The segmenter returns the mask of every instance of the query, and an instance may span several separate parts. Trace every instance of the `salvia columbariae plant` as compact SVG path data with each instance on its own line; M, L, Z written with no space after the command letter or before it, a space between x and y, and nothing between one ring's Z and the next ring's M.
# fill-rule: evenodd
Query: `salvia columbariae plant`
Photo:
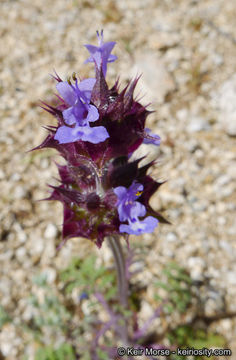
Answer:
M79 80L75 73L64 82L55 72L56 88L58 92L56 106L43 103L42 107L57 119L57 126L47 126L49 133L43 143L34 149L55 148L65 160L66 165L57 165L61 183L57 186L51 186L52 190L49 199L62 202L64 209L64 217L62 233L63 243L73 237L84 237L93 241L100 248L105 238L107 238L114 256L118 277L118 289L120 305L127 310L128 306L128 279L127 262L124 257L119 238L123 235L127 242L129 234L140 235L147 233L152 233L159 223L169 223L163 217L150 206L149 201L151 197L158 189L162 183L155 180L146 173L154 163L153 161L141 167L140 163L143 157L135 160L131 160L132 155L143 143L160 146L160 136L153 134L145 125L146 118L151 112L134 97L134 91L139 78L137 77L121 90L118 80L110 89L106 81L107 64L118 59L111 53L116 42L104 42L103 31L97 32L98 46L90 45L85 45L90 54L85 63L93 62L95 70L95 77ZM104 325L96 336L94 345L98 346L100 337L113 326L117 336L124 346L135 343L146 332L136 327L135 336L130 336L126 319L121 326L120 321L121 315L116 313L110 308L101 293L95 293L96 298L110 314L110 323ZM99 359L97 353L93 350L91 355L93 359ZM154 312L155 318L159 312ZM110 348L110 357L112 352Z

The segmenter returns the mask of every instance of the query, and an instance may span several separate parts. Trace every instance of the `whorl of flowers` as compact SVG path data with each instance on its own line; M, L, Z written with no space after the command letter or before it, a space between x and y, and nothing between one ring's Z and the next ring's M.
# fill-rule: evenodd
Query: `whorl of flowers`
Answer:
M103 42L103 33L97 33L99 46L85 45L91 55L85 62L93 62L95 66L95 77L79 81L74 73L68 81L63 81L56 73L54 77L57 82L57 87L59 102L57 106L52 106L45 103L43 108L56 117L58 123L57 127L51 126L47 127L49 133L43 143L34 149L55 148L66 161L66 165L57 165L60 177L60 186L50 186L53 190L48 199L62 201L64 208L64 218L62 234L64 239L81 236L93 240L100 247L105 236L117 234L140 234L152 232L159 222L168 222L148 204L150 198L161 184L147 175L147 171L153 162L139 168L139 163L142 159L130 161L130 156L142 143L160 145L160 140L159 136L151 134L150 129L145 128L145 120L150 112L134 98L134 91L138 78L129 83L123 90L119 91L118 80L113 87L109 88L105 79L108 63L115 61L117 57L110 54L116 42Z

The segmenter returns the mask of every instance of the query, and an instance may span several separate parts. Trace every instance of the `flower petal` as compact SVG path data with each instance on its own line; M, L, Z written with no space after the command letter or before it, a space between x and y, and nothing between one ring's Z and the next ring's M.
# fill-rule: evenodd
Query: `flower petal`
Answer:
M67 109L62 112L63 113L63 117L65 121L68 125L72 125L76 123L76 119L74 113L74 107L71 107Z
M77 99L77 97L73 89L69 84L67 81L65 82L59 82L56 86L57 89L62 98L66 101L65 102L71 106L73 106L75 103Z
M80 127L82 131L83 128L83 135L81 138L81 140L90 142L96 144L105 141L109 136L109 135L105 127L101 126L96 127L84 126L85 127Z
M127 192L127 188L123 187L124 186L121 186L114 188L114 190L113 190L116 195L117 195L118 199L119 202L121 200L126 196Z
M66 127L68 126L62 126L58 128L54 137L54 139L58 140L60 144L67 143L71 143L80 140L83 134L84 133L79 130L81 129Z
M100 48L96 46L92 45L85 45L85 46L90 53L92 55L84 62L94 62L96 63L98 67L100 67L102 60L102 54Z
M158 225L158 220L153 217L150 216L148 217L142 221L136 220L133 222L132 223L130 220L128 225L124 224L121 224L119 228L120 232L124 232L130 234L136 235L140 235L144 233L152 233L157 225Z
M125 205L125 204L121 202L121 204L119 204L117 210L118 208L119 220L122 222L128 220L130 215L130 210L132 205Z
M142 217L146 215L146 209L144 205L137 201L135 201L130 211L130 218Z
M115 62L113 61L117 60L118 57L116 55L110 54L107 61L110 62Z
M103 75L105 76L106 75L107 67L107 63L115 61L117 57L113 55L111 55L111 52L114 47L116 43L117 42L103 42L103 35L102 31L100 36L97 32L99 46L96 46L88 44L85 45L91 56L85 61L85 63L92 62L94 62L99 69L102 67Z
M101 48L102 53L102 57L107 61L109 56L110 56L111 52L114 47L116 43L117 42L107 42L103 44Z
M87 100L87 103L89 103L91 98L91 94L96 81L97 80L93 78L89 78L81 81L78 85L79 90L83 93Z
M88 108L88 112L86 120L89 122L93 122L97 120L98 120L99 116L99 113L96 107L92 105L89 105Z
M146 128L144 130L145 134L146 132L147 137L144 138L143 141L144 144L152 144L158 146L160 145L161 139L158 135L152 133L151 130L152 129Z
M155 218L151 216L146 217L143 221L143 222L146 226L145 231L145 233L152 233L157 225L158 225L158 220Z
M129 190L130 198L131 196L133 200L136 200L141 194L143 190L143 185L134 181L130 187L129 186Z

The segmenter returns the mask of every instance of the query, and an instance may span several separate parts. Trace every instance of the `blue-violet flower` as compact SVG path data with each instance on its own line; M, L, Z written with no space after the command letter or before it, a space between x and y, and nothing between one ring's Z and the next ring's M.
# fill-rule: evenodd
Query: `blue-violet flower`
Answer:
M114 47L116 43L117 42L105 42L104 44L103 37L103 30L102 30L100 35L97 31L97 35L99 46L89 45L91 44L86 44L85 46L90 53L91 56L84 62L86 63L91 62L95 63L98 69L102 68L103 73L104 77L106 76L107 68L107 63L110 62L114 62L117 58L118 57L110 53Z
M151 130L152 129L146 128L144 129L145 133L145 137L143 141L144 144L150 144L158 146L160 145L161 139L158 135L152 133Z
M128 221L128 225L126 224L121 224L119 228L120 232L124 232L130 234L139 235L143 233L149 233L153 232L158 223L157 219L151 216L146 217L143 221L140 221L138 217L144 217L146 214L146 210L145 206L138 201L136 201L140 196L143 192L143 185L135 182L133 182L131 186L128 188L121 186L115 188L114 191L118 198L117 205L118 212L119 218L121 222Z
M68 82L59 82L56 87L65 102L71 106L62 112L65 123L68 125L73 125L73 127L66 126L66 125L60 126L57 130L54 138L59 141L60 144L74 142L79 140L88 141L95 144L103 141L107 139L109 135L105 127L103 126L90 127L89 123L97 121L99 117L98 109L95 106L90 104L91 95L93 87L97 79L85 79L78 84L77 78L74 85Z

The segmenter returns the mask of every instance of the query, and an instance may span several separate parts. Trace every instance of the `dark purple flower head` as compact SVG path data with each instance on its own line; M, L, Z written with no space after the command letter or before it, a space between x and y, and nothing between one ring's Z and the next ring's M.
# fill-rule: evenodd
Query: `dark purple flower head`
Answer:
M147 171L154 163L140 167L139 163L142 159L131 161L130 156L142 143L160 145L160 138L145 127L146 118L150 112L134 98L134 91L138 78L131 82L121 92L117 81L113 87L109 88L105 79L107 63L116 59L110 54L115 42L103 43L103 33L100 34L98 47L86 45L91 53L91 59L95 62L96 74L96 79L86 79L79 82L73 74L74 83L63 81L58 75L54 76L57 83L56 87L60 95L55 106L44 104L44 108L57 119L58 126L47 126L49 133L45 140L35 149L40 149L48 147L57 149L66 162L65 166L58 165L60 184L53 187L49 199L62 201L64 209L64 218L62 235L64 239L81 236L95 241L100 247L105 236L117 234L142 234L148 232L153 232L158 222L168 222L148 204L150 198L161 184L157 182L147 175Z
M117 58L117 56L111 54L111 52L114 47L116 43L117 42L108 42L104 43L103 38L103 31L102 29L101 33L100 35L97 31L98 45L98 46L91 45L89 44L85 45L85 46L90 53L90 57L85 61L85 63L92 62L94 62L96 66L99 70L101 67L105 78L107 70L107 63L110 62L114 62Z

